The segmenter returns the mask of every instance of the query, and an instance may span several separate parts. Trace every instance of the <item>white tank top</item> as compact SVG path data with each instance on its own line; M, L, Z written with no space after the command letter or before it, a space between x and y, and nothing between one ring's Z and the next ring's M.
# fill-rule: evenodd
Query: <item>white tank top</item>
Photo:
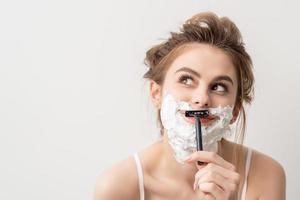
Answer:
M144 179L143 172L140 160L137 153L135 153L134 156L135 161L137 169L137 173L138 177L139 186L140 200L144 200L145 199L144 185ZM247 156L245 166L245 179L243 187L242 192L241 200L246 200L247 184L249 170L251 162L252 151L249 147L247 151Z

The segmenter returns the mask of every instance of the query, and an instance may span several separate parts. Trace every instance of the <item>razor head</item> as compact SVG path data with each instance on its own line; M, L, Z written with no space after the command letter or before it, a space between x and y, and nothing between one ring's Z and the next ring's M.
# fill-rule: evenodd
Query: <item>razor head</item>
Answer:
M205 118L209 116L209 111L207 110L188 110L190 111L185 111L185 116L188 117L193 117L197 116L203 118Z

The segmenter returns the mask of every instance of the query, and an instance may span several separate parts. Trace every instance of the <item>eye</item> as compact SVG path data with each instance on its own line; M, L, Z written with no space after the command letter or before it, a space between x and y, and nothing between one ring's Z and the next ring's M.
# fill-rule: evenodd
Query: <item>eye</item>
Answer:
M222 93L224 93L228 91L227 86L226 85L221 83L216 83L218 84L214 84L212 87L212 90Z
M190 75L183 75L179 77L179 82L182 83L186 85L192 85L194 81L193 77Z

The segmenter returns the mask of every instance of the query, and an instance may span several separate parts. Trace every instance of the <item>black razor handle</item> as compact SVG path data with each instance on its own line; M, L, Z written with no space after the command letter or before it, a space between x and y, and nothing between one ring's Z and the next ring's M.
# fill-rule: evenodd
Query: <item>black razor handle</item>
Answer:
M207 110L189 110L191 111L186 111L185 114L186 117L194 117L195 119L196 138L196 143L197 151L201 151L203 150L202 141L202 136L201 123L200 119L201 117L205 118L209 116L209 111ZM205 163L197 160L198 165L201 165Z
M201 124L200 117L199 115L195 115L195 120L196 136L196 143L197 151L201 151L203 150L202 139L202 135ZM200 165L204 164L203 162L199 161L197 161L198 165Z

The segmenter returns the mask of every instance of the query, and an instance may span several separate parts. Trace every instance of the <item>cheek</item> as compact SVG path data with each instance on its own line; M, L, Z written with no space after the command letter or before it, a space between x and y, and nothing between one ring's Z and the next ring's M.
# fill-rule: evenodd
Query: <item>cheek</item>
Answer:
M177 101L184 101L189 102L192 97L192 92L186 89L181 87L174 81L172 82L166 82L163 87L163 93L164 95L166 91L167 92L173 96Z
M180 88L178 88L176 81L174 78L175 77L170 77L167 75L164 82L162 89L162 94L164 95L166 92L170 94L176 99L181 99L182 94L181 93Z
M237 89L234 85L233 87L228 87L228 93L224 95L217 95L217 94L215 95L217 100L218 102L219 100L219 104L224 106L229 105L234 107L236 103Z
M166 91L167 93L171 94L176 100L182 100L186 99L185 93L184 95L180 90L175 87L171 85L169 87L165 86L167 87L164 87L163 92L164 95Z
M235 104L235 96L230 94L230 95L225 96L221 96L216 94L212 94L211 97L211 101L213 102L211 102L213 107L218 107L219 105L224 106L230 105L228 106L234 106Z

